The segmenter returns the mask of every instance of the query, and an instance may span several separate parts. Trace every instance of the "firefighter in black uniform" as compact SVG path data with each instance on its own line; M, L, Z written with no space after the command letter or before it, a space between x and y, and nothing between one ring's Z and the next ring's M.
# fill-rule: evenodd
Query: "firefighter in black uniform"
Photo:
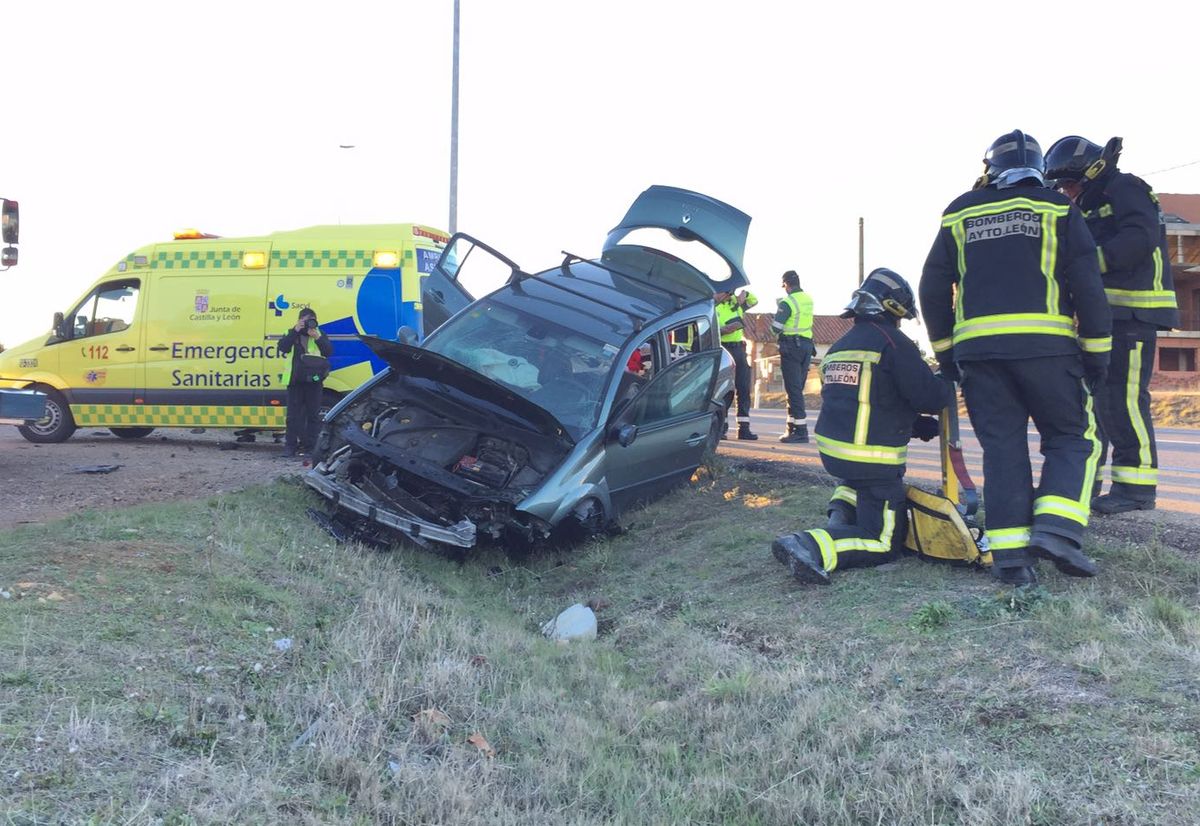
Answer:
M1090 504L1094 512L1109 514L1155 508L1158 462L1148 386L1154 369L1157 331L1178 327L1179 316L1159 202L1148 184L1137 177L1117 170L1121 138L1113 138L1104 148L1078 136L1068 136L1051 145L1046 157L1048 183L1073 199L1082 210L1097 247L1104 286L1113 315L1113 350L1106 382L1095 389L1102 450L1098 467L1105 467L1109 441L1112 445L1111 485L1109 493L1095 497ZM1098 472L1094 493L1099 493L1102 472Z
M915 344L897 329L900 319L917 317L914 295L906 281L890 269L875 269L854 294L842 317L854 317L854 326L833 345L822 361L822 405L814 431L824 469L840 480L829 505L829 522L826 527L780 536L772 543L772 552L801 582L828 583L831 570L879 565L895 558L902 548L908 525L904 484L907 444L913 435L928 441L939 433L937 420L920 413L936 413L953 401L952 385L929 370Z
M1004 583L1019 585L1034 581L1033 562L1043 557L1071 576L1094 576L1097 567L1081 550L1100 447L1088 384L1103 380L1111 347L1111 316L1101 283L1096 248L1080 211L1063 195L1044 187L1044 160L1036 140L1016 130L997 139L985 155L985 173L973 189L954 200L944 212L939 233L928 256L920 285L921 304L932 345L943 372L952 378L961 370L963 396L984 456L986 536L994 560L993 573ZM1027 432L1030 417L1040 433L1043 461L1038 488L1033 487Z
M749 418L752 372L746 353L744 315L747 310L757 305L757 298L746 290L739 294L719 292L714 295L715 308L719 327L721 344L732 357L735 364L735 388L737 407L738 440L757 440L758 436L751 431Z

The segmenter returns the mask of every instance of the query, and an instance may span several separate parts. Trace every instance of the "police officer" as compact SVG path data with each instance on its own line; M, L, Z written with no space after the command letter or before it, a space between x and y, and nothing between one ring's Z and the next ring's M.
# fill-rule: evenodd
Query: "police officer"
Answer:
M1151 413L1149 385L1154 369L1157 331L1178 327L1179 317L1160 206L1151 188L1142 179L1117 169L1122 140L1114 138L1103 148L1079 136L1068 136L1052 144L1046 156L1048 182L1079 204L1098 249L1099 263L1113 317L1113 351L1106 382L1095 388L1102 446L1099 467L1105 466L1109 441L1112 445L1111 487L1108 493L1092 499L1091 510L1105 514L1155 508L1157 473L1157 450ZM1102 476L1098 472L1094 493L1099 493Z
M1103 380L1111 347L1111 317L1100 278L1096 249L1081 213L1067 197L1044 187L1044 161L1037 141L1018 130L999 137L985 154L985 173L973 189L954 200L945 211L921 278L920 299L934 352L945 374L953 378L961 368L964 399L984 456L986 535L994 559L993 574L1004 583L1019 585L1034 581L1034 560L1044 557L1071 576L1093 576L1097 567L1081 551L1099 450L1089 382ZM1041 436L1042 467L1038 488L1033 487L1026 428L1031 417Z
M757 305L757 298L747 291L737 294L719 292L714 295L722 345L733 358L735 363L735 385L737 408L738 440L757 440L758 436L751 431L749 414L750 402L751 367L747 358L744 331L744 315L747 310Z
M854 318L854 326L833 345L822 361L822 404L814 432L824 468L839 481L829 505L829 522L826 527L777 537L771 551L800 581L827 584L834 569L880 565L894 558L902 549L907 529L906 497L903 482L908 441L914 435L926 440L938 435L938 420L920 413L936 413L953 401L952 384L935 375L925 363L916 345L897 329L901 319L917 317L914 294L905 280L890 269L875 269L856 291L842 316Z
M805 409L804 390L811 361L815 351L812 339L813 299L801 289L798 274L794 271L786 271L782 277L782 284L787 296L778 300L778 308L771 325L777 332L782 377L787 398L788 412L787 431L778 441L785 443L805 443L809 441Z

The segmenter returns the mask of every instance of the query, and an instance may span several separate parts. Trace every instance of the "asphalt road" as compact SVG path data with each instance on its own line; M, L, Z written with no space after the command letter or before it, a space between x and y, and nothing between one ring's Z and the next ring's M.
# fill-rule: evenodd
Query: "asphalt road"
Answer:
M1159 454L1159 481L1157 499L1157 509L1200 515L1200 429L1160 428L1156 431ZM754 409L751 416L752 428L761 438L756 442L729 440L721 442L720 451L731 455L765 458L798 462L820 468L821 464L815 444L780 444L777 440L784 430L785 411L781 409ZM938 443L936 439L928 443L915 440L910 443L908 457L908 477L930 481L940 481L940 467ZM982 452L966 417L960 423L964 452L971 478L982 491ZM1036 476L1041 461L1036 430L1030 425L1030 449ZM816 420L813 411L809 411L810 432Z

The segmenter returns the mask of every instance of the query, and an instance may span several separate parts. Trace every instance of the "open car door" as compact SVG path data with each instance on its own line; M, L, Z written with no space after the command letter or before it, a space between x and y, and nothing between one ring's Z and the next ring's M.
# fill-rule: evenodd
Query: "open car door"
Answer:
M440 327L444 322L477 299L493 292L521 270L516 264L491 247L464 233L455 233L450 239L432 270L422 281L422 338Z

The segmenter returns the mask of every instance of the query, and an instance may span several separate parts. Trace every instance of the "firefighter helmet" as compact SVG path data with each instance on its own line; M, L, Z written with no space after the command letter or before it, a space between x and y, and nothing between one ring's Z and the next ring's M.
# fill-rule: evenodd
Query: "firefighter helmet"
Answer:
M1046 177L1048 185L1057 187L1062 182L1076 182L1085 183L1094 179L1103 173L1109 162L1104 156L1105 148L1079 136L1068 136L1060 139L1051 145L1046 155Z
M879 268L872 271L853 294L841 317L846 318L862 316L883 315L898 321L905 318L916 319L918 315L913 291L904 278L890 269Z
M985 172L980 184L984 186L994 186L1000 189L1008 188L1026 180L1033 179L1040 185L1044 185L1044 159L1039 145L1035 139L1019 130L1015 130L996 139L989 148L984 158Z

